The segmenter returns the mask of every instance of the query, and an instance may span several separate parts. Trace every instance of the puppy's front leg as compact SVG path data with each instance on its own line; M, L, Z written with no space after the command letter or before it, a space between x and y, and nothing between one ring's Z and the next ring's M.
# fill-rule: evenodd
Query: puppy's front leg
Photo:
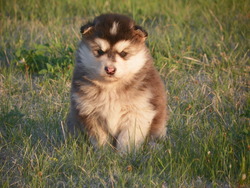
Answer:
M116 146L118 151L121 152L130 152L134 149L138 148L144 141L146 137L148 134L151 122L151 118L148 119L143 116L137 116L133 115L123 124L125 125L118 136L117 140L117 144Z
M103 146L107 143L108 143L108 135L103 129L99 127L95 127L95 131L94 129L93 133L90 133L90 141L92 145L96 148Z
M108 135L107 131L105 131L101 123L101 121L93 117L92 118L88 117L85 123L85 124L89 126L86 127L88 132L91 144L96 148L103 146L108 143L109 139L109 135Z

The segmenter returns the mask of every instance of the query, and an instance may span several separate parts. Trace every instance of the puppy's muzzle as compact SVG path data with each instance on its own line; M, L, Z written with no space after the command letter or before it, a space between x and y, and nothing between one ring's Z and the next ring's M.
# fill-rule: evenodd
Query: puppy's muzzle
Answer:
M116 71L116 68L112 66L105 66L105 68L104 68L107 74L110 75L114 75Z

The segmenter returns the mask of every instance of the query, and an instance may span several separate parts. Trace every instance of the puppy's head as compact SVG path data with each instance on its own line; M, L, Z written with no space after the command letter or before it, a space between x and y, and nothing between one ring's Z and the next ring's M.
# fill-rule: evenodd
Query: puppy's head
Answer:
M135 24L133 20L126 16L117 14L105 14L97 17L91 22L81 27L81 31L83 39L78 52L78 63L84 65L86 75L91 79L95 79L109 81L113 81L133 76L136 73L144 66L147 60L148 56L148 52L145 43L147 36L147 32L141 27Z

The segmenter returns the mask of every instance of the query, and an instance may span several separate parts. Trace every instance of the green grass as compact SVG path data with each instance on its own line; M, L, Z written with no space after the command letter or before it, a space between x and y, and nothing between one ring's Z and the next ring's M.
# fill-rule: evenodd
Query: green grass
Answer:
M250 3L244 0L229 0L213 1L193 0L187 1L183 0L133 1L101 1L53 0L49 1L19 0L0 1L0 143L0 187L192 187L250 187L250 95L249 91L250 79L249 49ZM167 88L171 118L168 124L168 137L154 148L144 145L139 152L122 157L107 147L96 151L81 138L64 140L63 131L69 106L69 90L75 50L80 39L79 29L81 24L104 12L124 13L132 17L149 32L148 45L155 60L155 64L160 72Z

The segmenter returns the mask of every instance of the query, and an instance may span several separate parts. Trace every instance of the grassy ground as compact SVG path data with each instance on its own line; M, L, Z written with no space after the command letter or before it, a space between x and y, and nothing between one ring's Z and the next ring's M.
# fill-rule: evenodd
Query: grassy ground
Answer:
M139 1L91 0L80 1L74 0L53 0L49 1L19 0L0 1L0 143L0 187L192 187L250 187L250 181L250 85L249 47L250 1L238 0L205 1L201 0L182 1L178 0ZM82 138L65 140L63 133L69 102L70 80L75 49L80 38L79 29L82 23L103 12L118 12L131 16L149 31L148 44L166 86L169 97L169 105L171 116L168 126L168 138L153 148L146 145L138 152L122 157L109 148L104 148L96 151L85 143Z

